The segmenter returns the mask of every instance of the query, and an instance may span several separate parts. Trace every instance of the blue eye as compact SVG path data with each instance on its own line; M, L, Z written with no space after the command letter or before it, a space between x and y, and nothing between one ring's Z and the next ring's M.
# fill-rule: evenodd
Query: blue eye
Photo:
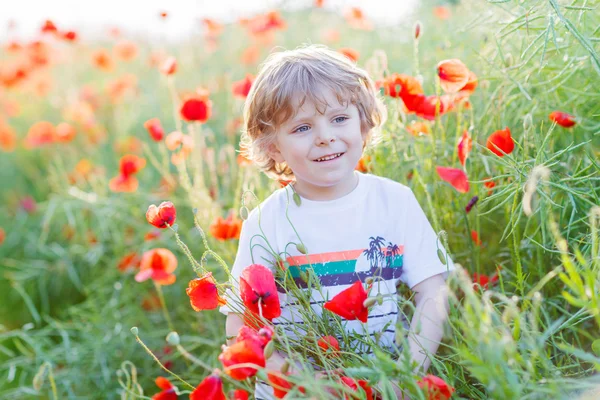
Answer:
M348 119L348 118L344 116L339 116L341 117L337 117L333 120L335 121L338 121L339 119L343 119L340 121L339 120L340 123L343 122Z
M304 132L307 130L302 130L300 129L306 128L308 129L309 127L305 125L303 126L302 126L293 131L294 133L297 132Z

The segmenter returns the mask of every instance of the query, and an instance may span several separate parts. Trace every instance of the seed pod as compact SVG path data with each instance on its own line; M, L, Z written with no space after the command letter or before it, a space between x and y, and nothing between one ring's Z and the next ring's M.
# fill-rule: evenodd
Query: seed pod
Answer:
M247 207L243 206L240 209L240 215L241 219L245 221L248 217L248 212L249 214Z
M365 283L369 285L370 285L374 282L374 278L372 277L368 277L365 279Z
M269 359L272 355L274 350L274 344L273 340L270 340L267 344L264 350L264 355L265 359Z
M286 359L280 370L282 372L280 373L286 374L288 372L290 365L289 360Z
M441 249L438 249L437 252L438 257L444 266L445 264L446 266L446 259L444 255L444 254Z
M297 206L300 207L301 203L301 199L299 195L296 193L294 193L293 198L294 201Z
M180 338L177 332L173 331L167 335L166 340L168 343L174 346L176 346L180 344Z
M383 296L380 294L378 294L376 298L378 305L382 305L383 301Z
M307 251L304 245L300 243L298 243L296 244L296 248L300 253L304 254L307 254Z
M372 306L377 302L377 298L373 297L369 297L363 302L363 306L366 308L368 308Z

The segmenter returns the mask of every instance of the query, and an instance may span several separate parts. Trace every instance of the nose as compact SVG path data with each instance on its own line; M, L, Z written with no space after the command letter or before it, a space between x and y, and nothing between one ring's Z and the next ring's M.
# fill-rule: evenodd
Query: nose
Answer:
M335 135L330 130L326 128L323 128L318 130L318 132L315 136L315 141L317 146L325 146L335 141Z

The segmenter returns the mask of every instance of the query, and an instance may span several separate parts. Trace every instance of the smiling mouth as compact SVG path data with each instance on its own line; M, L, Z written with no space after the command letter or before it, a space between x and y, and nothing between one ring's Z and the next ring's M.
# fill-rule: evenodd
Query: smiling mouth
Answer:
M323 162L330 161L336 159L340 157L346 153L337 153L333 155L334 156L320 158L312 161L319 162Z

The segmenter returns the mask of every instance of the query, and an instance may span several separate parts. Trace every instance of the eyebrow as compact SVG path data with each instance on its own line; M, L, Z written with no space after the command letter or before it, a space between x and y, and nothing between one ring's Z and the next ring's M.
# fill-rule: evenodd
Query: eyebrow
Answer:
M340 107L336 108L330 109L329 110L326 114L326 115L330 115L339 112L344 111L348 108L347 107L343 108L344 107ZM300 117L297 117L292 120L291 123L294 124L304 120L310 119L314 116L304 116Z

